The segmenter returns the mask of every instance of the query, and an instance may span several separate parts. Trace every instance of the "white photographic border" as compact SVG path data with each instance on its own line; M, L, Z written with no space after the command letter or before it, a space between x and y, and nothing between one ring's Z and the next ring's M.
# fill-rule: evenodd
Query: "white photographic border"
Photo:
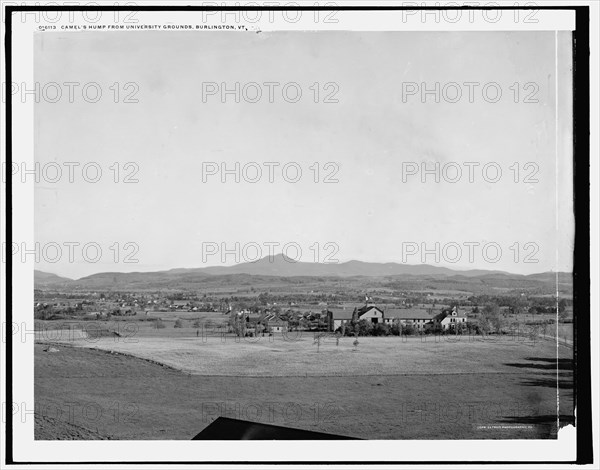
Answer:
M31 416L23 422L18 418L13 421L14 460L18 462L186 462L226 462L316 462L336 464L342 455L348 461L369 463L377 455L381 461L448 461L450 448L458 461L469 462L515 461L520 462L535 461L566 462L575 460L575 431L567 427L561 431L557 440L510 440L420 441L382 440L348 441L279 441L276 445L268 441L36 441L33 432L34 422ZM402 11L344 11L336 12L337 23L314 22L307 10L300 21L290 22L275 14L273 21L265 17L254 24L259 31L294 30L421 31L428 30L444 31L543 30L572 30L576 26L573 10L539 10L536 24L517 22L509 15L502 15L505 19L491 23L477 16L473 22L457 22L423 23ZM590 86L592 107L591 192L591 261L592 287L597 295L598 253L598 171L597 104L598 50L595 55L592 50L590 66L595 79ZM43 23L28 21L12 21L12 82L34 82L33 58L34 37ZM33 334L28 333L25 341L13 341L13 396L16 403L34 403ZM34 167L33 103L19 103L13 99L12 112L12 155ZM33 183L12 185L12 238L33 245L34 241L33 209L34 205ZM13 263L12 276L13 321L33 324L33 260L26 263ZM196 21L192 17L204 15L201 11L138 11L136 16L140 23L152 24L201 22L216 25L221 23L219 15L208 15ZM598 315L598 297L594 294L591 307L592 357L593 388L598 392ZM590 47L597 47L597 15L590 14L596 28L591 27ZM112 24L115 18L105 10L99 23ZM62 17L54 26L73 24L64 11ZM594 415L598 417L598 396L592 392ZM2 355L2 384L6 376L6 356ZM159 7L156 2L137 2L137 6ZM212 6L215 2L200 2L191 6ZM596 418L594 425L596 440L598 436L598 422ZM2 309L6 304L6 293L2 292ZM3 328L6 324L6 312L2 312ZM168 8L179 3L173 2L163 6ZM99 2L111 7L115 2ZM153 465L144 464L139 468L149 468ZM4 144L2 162L6 161ZM2 216L4 239L6 227ZM60 465L42 468L65 468ZM504 6L513 6L515 2L507 2ZM1 403L5 403L3 386ZM3 83L7 80L2 67ZM3 413L11 411L3 405ZM5 455L4 437L1 446ZM314 1L301 6L313 6ZM174 467L189 468L186 464ZM11 333L4 328L3 335Z

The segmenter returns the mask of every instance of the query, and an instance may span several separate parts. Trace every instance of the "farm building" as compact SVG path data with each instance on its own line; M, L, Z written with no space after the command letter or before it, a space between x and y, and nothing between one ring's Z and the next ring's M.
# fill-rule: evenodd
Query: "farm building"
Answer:
M266 327L266 331L270 333L287 331L288 326L288 322L284 320L276 313L268 311L264 311L266 312L260 317L260 323Z
M375 324L384 322L384 314L381 309L373 305L368 304L359 308L351 309L346 309L332 308L327 310L327 314L329 331L335 331L343 325L341 324L349 323L354 319L355 321L368 320L372 323Z
M287 331L288 327L288 323L287 321L279 320L269 320L266 325L267 331L271 333L278 332L282 332Z
M271 333L276 332L283 332L288 330L288 321L284 320L277 314L273 312L268 312L262 314L244 313L241 318L245 317L246 331L257 333L267 332Z
M432 321L432 317L426 310L413 308L409 308L399 309L393 308L391 309L386 309L384 322L391 325L392 323L397 322L403 325L411 325L419 331L424 331L428 328Z
M439 314L435 316L432 320L432 328L439 330L450 330L455 329L457 325L462 323L466 323L467 319L467 315L458 311L457 307L453 307L452 309L445 309Z
M416 308L391 308L384 310L372 304L368 304L356 309L331 308L327 310L327 314L329 331L335 331L343 325L354 321L367 320L374 324L381 323L390 325L396 322L403 325L410 325L420 332L424 332L430 329L447 330L455 328L456 324L462 323L466 323L467 317L465 313L460 313L456 307L445 309L437 315L433 316L424 309Z

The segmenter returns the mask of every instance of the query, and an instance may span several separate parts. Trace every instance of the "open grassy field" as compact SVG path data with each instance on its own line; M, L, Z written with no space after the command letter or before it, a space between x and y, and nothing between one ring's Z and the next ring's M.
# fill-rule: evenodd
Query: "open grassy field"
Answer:
M550 338L554 338L558 337L562 341L572 344L573 340L573 333L574 331L573 324L566 323L564 324L559 323L558 325L551 325L547 328L545 332L545 336Z
M300 376L438 374L509 373L515 371L511 364L518 359L534 356L541 350L546 354L552 354L554 345L551 341L530 340L523 337L501 336L492 336L485 340L470 336L445 337L422 336L408 337L360 337L357 349L353 344L354 337L341 338L338 345L334 338L327 338L317 345L312 334L307 332L292 332L287 339L281 334L251 338L237 338L232 335L196 337L196 328L167 328L159 330L148 327L139 329L132 337L105 337L85 339L78 337L70 343L76 346L118 352L158 362L191 374L225 376Z
M423 342L418 338L360 338L357 350L352 344L353 338L343 338L338 346L334 340L322 343L318 351L312 337L304 336L297 341L284 341L281 336L256 338L256 342L235 342L233 338L172 336L181 332L174 328L161 330L164 336L154 336L144 329L128 343L119 337L101 337L93 340L77 339L66 344L53 343L58 352L43 352L48 347L37 343L35 354L36 439L190 439L219 415L248 420L369 439L437 439L550 438L556 435L556 389L560 387L560 425L573 419L572 348L561 346L556 358L556 344L548 340L529 342L506 339L495 341Z

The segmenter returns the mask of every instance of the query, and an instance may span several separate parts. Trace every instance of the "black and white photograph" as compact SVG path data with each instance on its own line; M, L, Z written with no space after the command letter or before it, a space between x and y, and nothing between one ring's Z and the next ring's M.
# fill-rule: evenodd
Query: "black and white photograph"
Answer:
M40 464L127 466L159 464L361 464L544 463L551 469L598 462L597 143L597 82L590 83L590 60L597 71L598 5L573 8L500 2L501 8L390 4L380 9L340 3L170 5L113 3L73 7L3 5L6 46L3 71L3 175L3 306L3 461L9 469Z

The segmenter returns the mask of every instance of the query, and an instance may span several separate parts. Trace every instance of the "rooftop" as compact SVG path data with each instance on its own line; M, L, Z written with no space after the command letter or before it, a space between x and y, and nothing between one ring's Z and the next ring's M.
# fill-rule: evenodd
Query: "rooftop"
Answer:
M392 308L384 310L384 318L392 318L409 320L410 319L422 319L431 320L433 317L427 311L422 309L409 308L405 309Z

